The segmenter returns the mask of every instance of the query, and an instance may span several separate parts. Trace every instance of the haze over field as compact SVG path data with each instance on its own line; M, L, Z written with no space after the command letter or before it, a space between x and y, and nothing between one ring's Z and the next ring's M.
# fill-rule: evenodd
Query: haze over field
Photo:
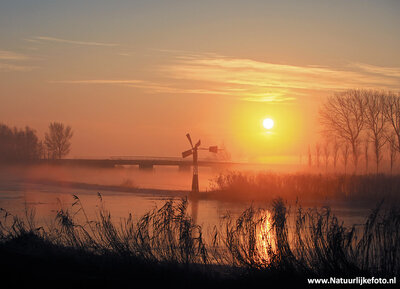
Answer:
M179 156L180 152L188 148L185 133L190 132L194 138L201 138L205 145L225 145L234 160L250 160L276 162L297 162L300 154L306 155L308 145L316 142L318 129L316 119L321 100L336 91L353 88L367 88L396 90L400 89L400 36L400 1L302 1L300 5L297 1L197 1L21 1L2 1L0 12L0 109L1 121L8 125L21 127L28 125L36 129L42 137L50 121L60 121L72 126L75 133L70 157L88 157L122 155ZM261 124L267 116L275 121L274 129L267 133Z

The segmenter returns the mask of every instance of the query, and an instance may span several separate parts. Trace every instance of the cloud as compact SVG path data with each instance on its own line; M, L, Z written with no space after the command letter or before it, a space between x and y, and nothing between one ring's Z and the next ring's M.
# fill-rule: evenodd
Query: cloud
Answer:
M51 81L48 82L56 84L58 83L65 84L71 84L94 85L119 85L126 86L143 89L148 93L173 93L208 94L221 94L221 92L217 91L198 89L184 89L174 86L169 85L165 83L134 79L122 79L118 80L114 79L113 80L107 79L91 79L86 80L71 80Z
M83 41L69 40L60 38L44 36L38 36L28 39L28 41L35 42L51 42L62 43L79 45L88 46L95 46L110 47L114 47L119 46L119 44L111 43L94 42L88 41Z
M210 53L204 54L196 54L181 52L176 52L176 57L168 63L159 65L154 68L153 79L116 80L86 80L64 81L64 83L79 84L101 84L124 85L142 89L148 93L165 93L188 94L216 95L254 102L292 102L301 97L319 95L347 89L361 88L382 89L389 89L396 90L400 89L400 68L392 67L382 67L359 63L350 63L344 67L337 68L324 66L304 66L257 61L250 59L226 57ZM175 51L168 51L169 54Z
M305 89L317 90L354 88L354 86L399 86L398 79L386 78L387 74L380 73L374 76L369 75L360 71L356 71L327 68L308 66L299 66L261 62L245 59L222 59L194 59L181 62L168 68L174 78L179 78L194 79L206 81L215 81L223 83L228 83L255 88L259 87L272 88Z
M396 67L387 67L377 66L361 63L352 63L351 66L356 67L360 69L365 72L375 74L398 78L400 77L400 68Z
M26 60L30 58L24 54L18 53L11 51L0 50L0 60L17 60L15 61Z
M214 91L217 87L221 91L248 101L272 101L281 102L294 100L297 96L304 95L304 91L318 93L355 88L400 89L400 68L381 67L365 64L351 64L343 68L337 68L318 66L303 66L256 61L249 59L233 58L207 55L208 56L189 56L181 57L175 64L160 67L160 71L174 79L207 83ZM233 88L237 89L236 93Z
M4 72L11 71L16 71L23 72L30 71L36 68L36 67L31 66L15 65L16 64L2 63L0 61L0 71Z
M127 84L133 85L145 82L142 80L138 80L134 79L129 80L123 79L125 80L113 80L99 79L95 79L93 80L72 80L54 81L50 81L50 83L57 83L76 84L110 84L129 85Z
M29 56L19 53L11 51L1 50L0 51L0 71L4 72L11 71L29 71L35 68L35 67L27 65L22 64L20 63L31 59Z

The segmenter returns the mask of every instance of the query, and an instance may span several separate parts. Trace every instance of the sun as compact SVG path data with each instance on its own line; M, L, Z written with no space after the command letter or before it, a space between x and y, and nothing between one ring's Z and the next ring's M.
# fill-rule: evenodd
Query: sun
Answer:
M263 120L263 127L268 130L273 128L274 124L274 122L271 118L267 118Z

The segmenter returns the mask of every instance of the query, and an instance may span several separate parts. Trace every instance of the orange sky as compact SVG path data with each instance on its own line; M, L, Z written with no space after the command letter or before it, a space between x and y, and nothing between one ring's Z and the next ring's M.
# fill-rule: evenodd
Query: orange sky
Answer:
M73 127L74 133L71 157L130 155L176 156L189 147L185 135L189 131L195 139L200 138L204 145L224 144L235 160L247 160L288 161L286 155L297 161L300 154L306 154L308 144L313 145L317 138L316 116L321 100L332 92L350 88L370 88L398 90L400 86L400 21L398 16L400 2L391 1L306 1L300 6L294 1L189 1L67 1L18 1L2 1L0 12L0 122L13 126L32 126L42 137L50 121L60 121ZM266 116L275 120L275 126L268 134L262 126L262 121Z

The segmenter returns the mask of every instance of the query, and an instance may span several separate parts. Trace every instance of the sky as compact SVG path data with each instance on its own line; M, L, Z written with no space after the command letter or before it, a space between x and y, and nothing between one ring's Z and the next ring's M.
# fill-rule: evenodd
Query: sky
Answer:
M71 126L74 132L70 157L149 156L177 156L189 147L185 134L189 131L194 139L201 139L203 146L214 145L224 146L234 160L281 162L293 161L306 154L308 145L318 143L318 108L326 97L338 91L357 88L372 88L398 91L400 87L400 1L337 0L333 1L265 1L208 0L196 1L170 0L157 1L51 0L0 0L0 122L12 126L23 127L27 125L35 129L41 139L51 121L59 121ZM262 126L262 120L268 117L275 121L275 127L267 132Z

